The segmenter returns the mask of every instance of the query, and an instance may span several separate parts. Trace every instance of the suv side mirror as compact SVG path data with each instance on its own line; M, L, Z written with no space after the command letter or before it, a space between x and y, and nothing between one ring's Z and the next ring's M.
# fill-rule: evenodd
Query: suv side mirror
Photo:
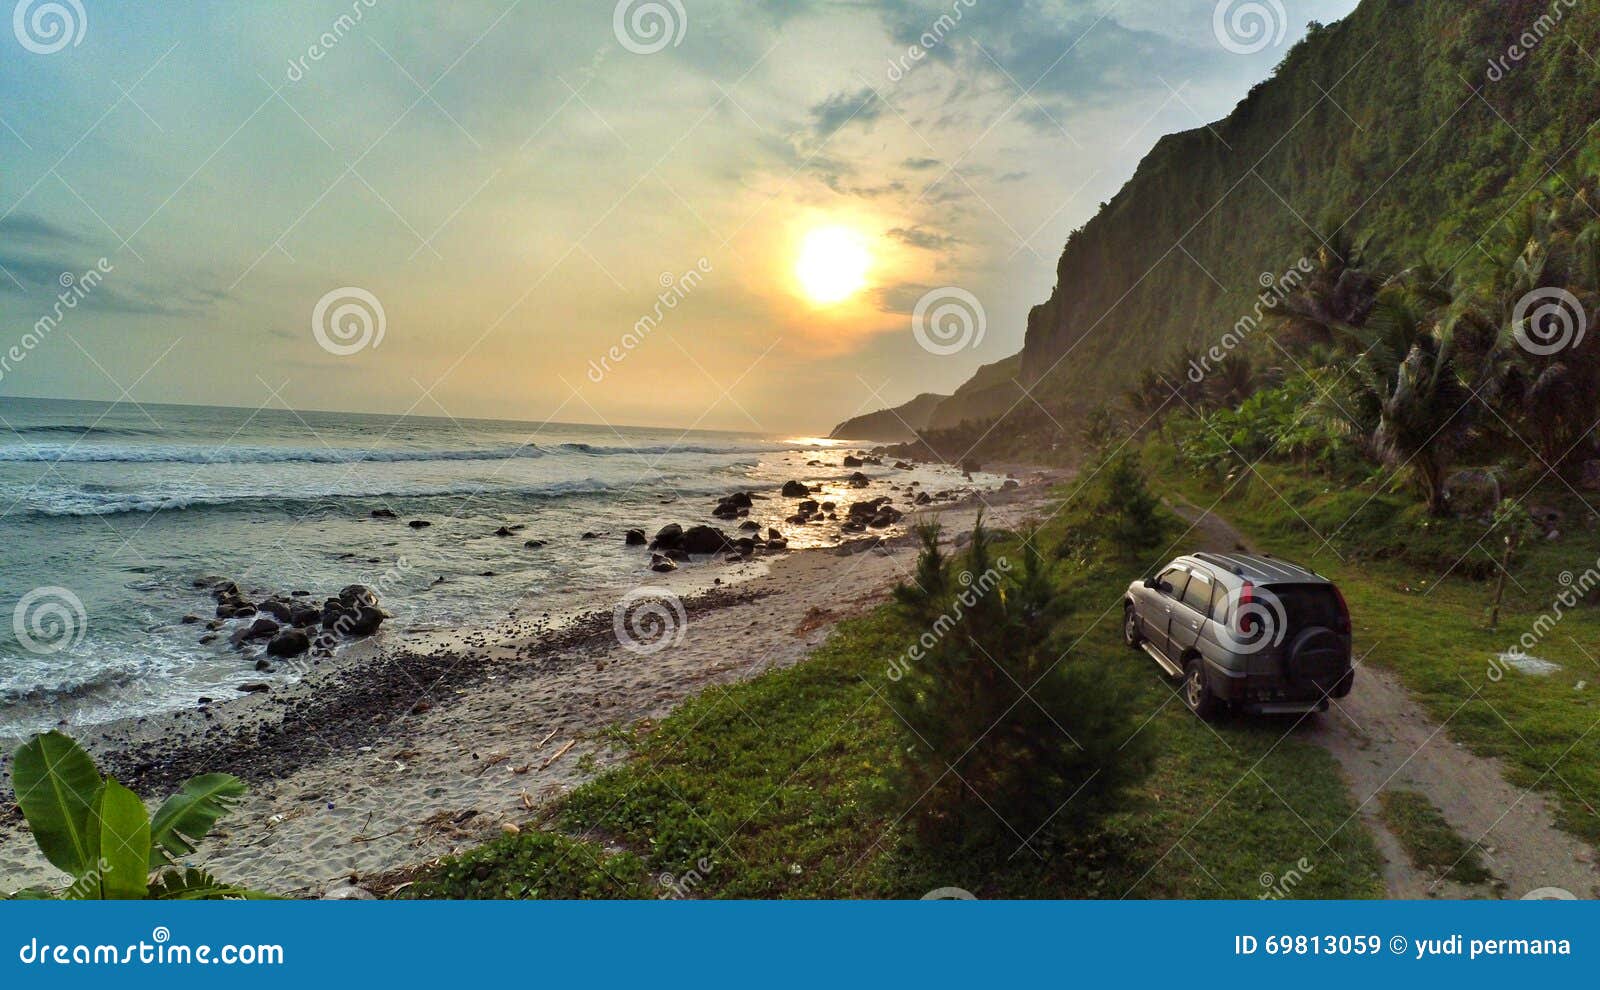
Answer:
M1156 577L1151 576L1145 578L1142 583L1145 588L1153 590L1159 590L1160 584Z

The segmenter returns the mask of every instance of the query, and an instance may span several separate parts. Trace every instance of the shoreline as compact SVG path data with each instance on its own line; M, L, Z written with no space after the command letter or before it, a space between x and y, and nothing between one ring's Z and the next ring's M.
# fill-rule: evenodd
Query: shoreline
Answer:
M205 772L231 772L251 786L243 804L204 842L196 859L221 876L283 894L316 895L344 881L437 859L535 817L538 809L624 756L607 742L608 730L660 718L688 696L802 660L841 620L876 606L910 566L911 524L932 516L959 532L982 510L998 526L1014 525L1039 508L1063 472L1008 466L1031 475L1021 486L909 511L897 534L799 550L714 572L700 565L641 578L640 588L664 591L681 603L681 638L657 653L632 652L619 641L612 609L595 609L561 623L546 617L443 632L435 630L377 648L355 646L291 685L205 707L82 729L80 740L101 765L150 801L158 801L189 776ZM11 803L0 822L0 886L15 887L61 879L39 857Z

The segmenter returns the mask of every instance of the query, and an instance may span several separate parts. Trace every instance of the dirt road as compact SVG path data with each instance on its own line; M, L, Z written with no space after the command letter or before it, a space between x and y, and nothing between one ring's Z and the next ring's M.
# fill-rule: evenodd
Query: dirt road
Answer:
M1381 644L1376 652L1360 660L1354 691L1323 714L1308 717L1293 731L1326 747L1340 764L1359 806L1357 814L1375 835L1386 861L1384 874L1389 896L1399 898L1446 897L1521 897L1545 888L1558 888L1583 898L1600 897L1600 880L1592 848L1555 825L1549 805L1541 795L1509 784L1497 760L1477 756L1458 743L1413 700L1396 675L1374 664L1382 662ZM1494 879L1479 885L1465 885L1438 878L1413 866L1402 846L1380 816L1378 796L1386 790L1411 790L1425 795L1442 813L1453 829L1468 842L1476 842ZM1170 506L1195 528L1190 536L1199 549L1227 552L1253 549L1248 540L1224 519L1181 501ZM1356 656L1362 658L1362 643L1356 642Z

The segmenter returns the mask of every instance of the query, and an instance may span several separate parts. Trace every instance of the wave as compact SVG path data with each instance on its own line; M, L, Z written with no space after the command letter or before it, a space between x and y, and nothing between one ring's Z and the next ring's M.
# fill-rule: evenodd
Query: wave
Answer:
M54 435L65 434L81 437L103 436L114 437L153 436L160 435L160 431L150 429L130 427L109 427L104 425L64 424L40 424L17 426L6 431L21 436L40 434Z
M486 500L512 498L548 500L636 492L645 486L668 485L673 493L684 496L712 495L728 491L728 485L707 479L707 483L687 487L681 478L663 476L614 484L593 478L515 486L464 483L432 486L377 487L372 489L290 493L192 491L188 492L109 492L78 489L29 495L24 502L29 512L36 515L60 517L88 517L181 510L217 509L259 511L305 511L308 506L324 505L333 510L347 509L364 515L368 508L382 506L386 500L403 501L476 496ZM350 502L363 503L353 508L344 505Z
M531 444L512 446L434 449L372 448L301 448L260 446L94 445L35 444L0 446L0 462L77 463L180 463L201 465L289 463L338 464L462 461L496 461L539 458L551 455L615 456L670 455L674 454L737 455L790 449L784 447L656 445L637 447L564 443L547 450Z

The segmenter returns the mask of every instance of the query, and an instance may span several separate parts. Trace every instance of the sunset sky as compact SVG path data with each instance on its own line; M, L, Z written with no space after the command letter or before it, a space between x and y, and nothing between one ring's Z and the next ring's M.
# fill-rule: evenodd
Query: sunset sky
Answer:
M922 391L946 391L1021 346L1027 310L1049 294L1061 245L1119 187L1159 136L1223 117L1316 20L1341 18L1355 0L1282 0L1284 37L1246 54L1218 41L1213 0L660 1L454 2L447 9L396 0L301 2L291 14L240 3L118 4L82 0L81 41L0 31L0 353L52 312L64 281L106 261L111 272L0 376L0 394L165 401L807 433ZM981 344L933 354L911 332L911 311L928 291L950 285L972 293L987 320ZM321 300L345 286L362 290L383 307L382 340L319 340L312 327ZM660 307L659 323L643 339L623 338ZM345 298L319 307L332 320Z

